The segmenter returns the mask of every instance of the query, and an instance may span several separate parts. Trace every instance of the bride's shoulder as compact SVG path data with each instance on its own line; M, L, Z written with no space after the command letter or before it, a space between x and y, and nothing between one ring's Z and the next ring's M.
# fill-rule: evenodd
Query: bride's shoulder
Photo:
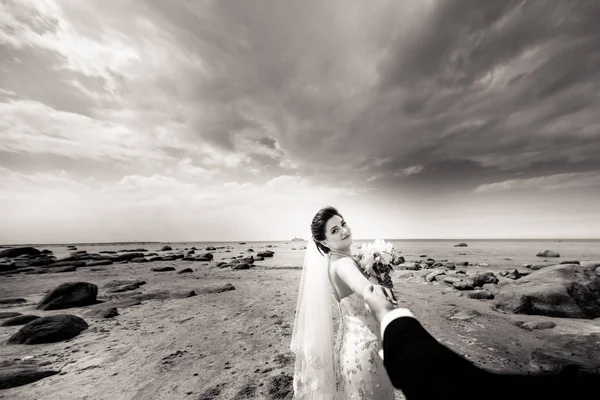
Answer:
M349 265L353 265L354 263L353 259L352 259L348 257L343 257L331 262L330 263L330 268L333 269L339 268L340 266Z

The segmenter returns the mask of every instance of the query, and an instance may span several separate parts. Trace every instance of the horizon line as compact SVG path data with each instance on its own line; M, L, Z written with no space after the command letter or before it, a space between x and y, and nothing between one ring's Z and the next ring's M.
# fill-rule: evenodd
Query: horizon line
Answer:
M290 240L231 240L205 241L201 240L189 241L157 241L153 240L147 241L140 240L136 241L95 242L69 242L47 243L16 243L10 244L6 243L0 244L0 247L17 246L45 246L78 245L101 245L140 244L158 244L181 243L235 243L239 244L244 243L286 242L307 242L307 239L297 240L288 239ZM571 237L539 238L517 238L519 237L511 238L506 237L504 238L414 238L382 238L386 241L454 241L458 242L473 241L568 241L600 241L600 238L586 237ZM360 239L354 239L354 241L373 241L377 238L362 238Z

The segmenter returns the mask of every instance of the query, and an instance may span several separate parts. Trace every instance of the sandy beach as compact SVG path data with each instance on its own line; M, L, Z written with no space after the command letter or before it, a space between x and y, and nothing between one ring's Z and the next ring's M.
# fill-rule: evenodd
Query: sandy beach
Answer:
M25 345L5 344L22 326L0 327L0 357L6 365L33 365L60 372L29 384L0 390L0 399L249 399L290 399L294 359L289 349L301 268L279 268L275 265L262 266L258 260L248 269L218 268L218 263L233 256L246 257L244 252L228 253L221 249L212 252L215 260L209 262L181 260L114 264L92 268L78 268L71 272L35 274L12 274L0 276L1 298L24 298L26 303L0 305L0 311L42 316L68 314L81 316L90 326L74 338L56 343ZM423 279L423 271L398 270L393 280L401 304L411 309L424 325L437 339L480 366L490 370L518 372L538 371L553 365L552 355L569 353L570 359L583 363L589 362L590 349L595 349L586 339L600 334L600 319L559 318L505 313L493 310L492 301L472 299L445 283ZM96 305L48 311L35 309L46 293L64 282L88 282L98 286L98 299L105 301L137 297L141 304L118 308L118 315L112 318L91 318L83 315ZM108 294L104 286L113 280L146 281L137 290ZM522 323L553 322L552 329L524 329L518 325ZM210 289L224 288L228 283L235 289L209 294ZM465 267L469 273L486 270L480 266ZM158 266L176 269L163 272L151 271ZM580 338L583 344L573 348L573 338ZM532 356L540 348L548 357ZM154 299L138 296L154 292ZM193 272L178 274L184 268L191 268ZM404 398L398 390L397 399Z

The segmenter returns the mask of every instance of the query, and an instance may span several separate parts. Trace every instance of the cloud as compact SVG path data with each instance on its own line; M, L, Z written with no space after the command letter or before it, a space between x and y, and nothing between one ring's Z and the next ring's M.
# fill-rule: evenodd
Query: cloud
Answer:
M507 191L522 190L548 191L592 187L600 187L600 171L589 171L591 172L573 173L565 173L525 179L516 179L480 185L473 191L476 193L487 193Z

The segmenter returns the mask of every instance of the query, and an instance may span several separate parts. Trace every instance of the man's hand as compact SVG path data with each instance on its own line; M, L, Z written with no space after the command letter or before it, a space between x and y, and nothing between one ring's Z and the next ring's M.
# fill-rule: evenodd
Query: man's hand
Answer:
M371 284L364 290L363 297L367 307L374 315L377 321L380 323L385 315L386 314L396 308L397 306L392 303L392 300L384 287L377 285L375 286Z

